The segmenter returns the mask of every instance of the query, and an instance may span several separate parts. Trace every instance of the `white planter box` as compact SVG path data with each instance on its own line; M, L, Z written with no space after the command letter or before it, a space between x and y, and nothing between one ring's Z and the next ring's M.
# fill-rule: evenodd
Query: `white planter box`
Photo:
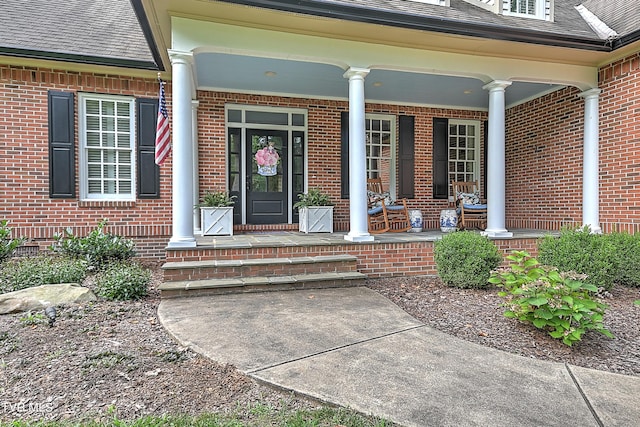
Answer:
M305 233L322 232L333 233L333 206L319 206L317 207L312 207L300 208L299 213L299 231Z
M201 207L201 231L204 236L233 235L233 207Z

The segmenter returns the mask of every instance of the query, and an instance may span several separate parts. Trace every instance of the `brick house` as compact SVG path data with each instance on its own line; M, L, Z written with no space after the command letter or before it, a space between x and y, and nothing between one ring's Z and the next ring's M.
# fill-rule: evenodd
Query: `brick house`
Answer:
M451 180L479 180L490 207L486 235L507 239L513 229L557 230L564 225L589 225L594 231L637 230L640 223L638 143L640 139L640 17L635 0L585 1L579 6L568 0L332 0L278 1L120 0L92 5L74 0L61 3L5 1L0 9L0 109L0 166L1 218L8 219L15 232L45 246L55 233L69 226L82 235L106 217L114 232L134 238L142 256L163 257L165 248L194 248L200 227L193 206L205 190L227 190L237 196L234 217L236 231L297 230L296 194L319 186L335 200L335 230L346 231L345 239L354 243L374 240L366 230L365 177L381 176L395 197L407 198L410 208L421 209L427 228L436 228L440 210L448 206ZM174 151L160 168L152 162L158 94L157 72L166 80ZM282 156L277 177L261 177L256 172L253 156L265 141L272 141Z

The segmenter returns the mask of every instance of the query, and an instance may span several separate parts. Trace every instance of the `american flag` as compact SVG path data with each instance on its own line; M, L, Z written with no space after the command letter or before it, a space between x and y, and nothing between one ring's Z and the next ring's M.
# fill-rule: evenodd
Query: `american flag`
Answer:
M158 111L156 132L155 149L155 163L161 166L168 156L171 150L169 123L165 97L164 82L159 79L160 88L159 95L159 107Z

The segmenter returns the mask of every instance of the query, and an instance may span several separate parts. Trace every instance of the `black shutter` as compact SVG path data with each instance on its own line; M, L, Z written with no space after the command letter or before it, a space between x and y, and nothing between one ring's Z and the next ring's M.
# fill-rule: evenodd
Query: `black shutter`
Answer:
M398 198L415 198L414 179L414 158L415 140L414 136L415 120L414 116L407 116L401 115L399 118L399 190Z
M341 112L341 198L345 199L349 198L349 112Z
M75 198L75 142L74 109L74 94L70 92L48 91L48 128L49 150L49 197L54 198Z
M149 98L136 98L137 122L137 190L138 198L143 199L152 199L160 197L160 179L159 168L155 163L155 145L156 129L158 109L158 100Z
M444 118L433 118L433 199L447 199L449 186L448 177L448 146L447 142L448 128L448 119Z

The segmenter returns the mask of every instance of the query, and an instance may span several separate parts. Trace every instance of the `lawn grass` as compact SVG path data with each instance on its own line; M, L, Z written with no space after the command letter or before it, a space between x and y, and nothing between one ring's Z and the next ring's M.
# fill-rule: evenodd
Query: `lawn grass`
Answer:
M115 415L109 419L101 421L28 421L19 420L8 422L0 422L0 427L166 427L258 427L275 426L298 427L388 427L394 424L379 418L364 416L352 410L341 408L324 407L310 410L276 409L268 405L258 403L246 408L238 408L229 414L209 413L196 416L182 415L147 416L130 421L120 420Z

